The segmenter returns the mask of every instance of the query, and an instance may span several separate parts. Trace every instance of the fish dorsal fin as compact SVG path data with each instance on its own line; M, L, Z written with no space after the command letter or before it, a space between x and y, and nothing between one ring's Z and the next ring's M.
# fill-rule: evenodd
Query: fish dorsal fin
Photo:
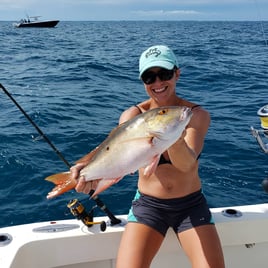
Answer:
M89 153L84 156L80 159L75 162L75 164L85 164L85 165L89 163L96 153L98 152L99 148L100 147L97 147L94 149Z
M126 122L124 122L113 128L108 135L108 137L106 138L108 138L114 135L115 131L116 132L121 128L125 126L128 122L127 120Z

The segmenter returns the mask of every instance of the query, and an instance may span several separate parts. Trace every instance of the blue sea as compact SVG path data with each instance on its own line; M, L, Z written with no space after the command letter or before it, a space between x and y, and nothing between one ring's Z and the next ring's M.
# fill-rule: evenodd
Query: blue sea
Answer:
M192 21L162 22L158 21L144 22L127 21L109 22L69 22L61 21L56 28L46 29L13 28L12 22L0 22L0 81L15 99L69 162L73 163L101 143L115 126L122 111L130 106L147 98L144 88L138 77L138 61L140 53L149 46L157 44L165 44L171 47L178 57L181 69L181 76L177 86L177 94L210 110L212 120L200 161L200 174L203 184L203 189L211 207L233 206L268 202L268 194L262 189L261 181L268 176L268 156L261 151L250 131L250 125L260 129L260 121L257 115L257 110L268 102L268 49L267 42L268 22L206 22ZM43 179L49 175L67 170L67 167L3 91L0 89L0 227L42 221L49 221L73 218L66 206L70 199L79 198L88 209L96 204L88 196L71 191L52 200L47 200L46 195L54 186ZM127 214L136 189L137 174L127 176L120 182L98 196L114 214ZM94 215L103 215L102 211L96 207Z

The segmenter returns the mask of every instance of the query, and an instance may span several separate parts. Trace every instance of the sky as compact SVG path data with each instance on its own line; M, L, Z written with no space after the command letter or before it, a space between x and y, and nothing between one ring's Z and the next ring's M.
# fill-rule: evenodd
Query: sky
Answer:
M92 21L115 20L248 20L263 21L268 20L268 0L0 0L0 21L16 21L27 16L42 16L42 19L58 19L64 21Z

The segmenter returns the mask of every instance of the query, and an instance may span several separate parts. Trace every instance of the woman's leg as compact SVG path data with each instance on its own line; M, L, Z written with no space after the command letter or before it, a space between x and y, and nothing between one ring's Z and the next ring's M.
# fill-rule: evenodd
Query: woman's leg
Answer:
M189 258L191 262L193 268L224 268L224 259L222 250L219 238L216 229L215 225L201 225L203 226L196 227L182 232L177 235L185 252Z
M121 242L119 248L117 259L117 268L149 268L153 258L156 254L159 249L164 238L162 234L155 230L141 223L137 223L129 222L127 225L122 237Z

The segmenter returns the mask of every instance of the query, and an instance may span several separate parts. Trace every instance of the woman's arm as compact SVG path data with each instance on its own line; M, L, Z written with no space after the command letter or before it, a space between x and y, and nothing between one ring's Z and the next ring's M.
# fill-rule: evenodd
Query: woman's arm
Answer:
M200 107L194 110L191 120L184 133L168 150L169 157L172 163L175 167L183 172L185 172L192 168L196 161L203 148L204 142L205 137L210 123L210 116L208 112Z

